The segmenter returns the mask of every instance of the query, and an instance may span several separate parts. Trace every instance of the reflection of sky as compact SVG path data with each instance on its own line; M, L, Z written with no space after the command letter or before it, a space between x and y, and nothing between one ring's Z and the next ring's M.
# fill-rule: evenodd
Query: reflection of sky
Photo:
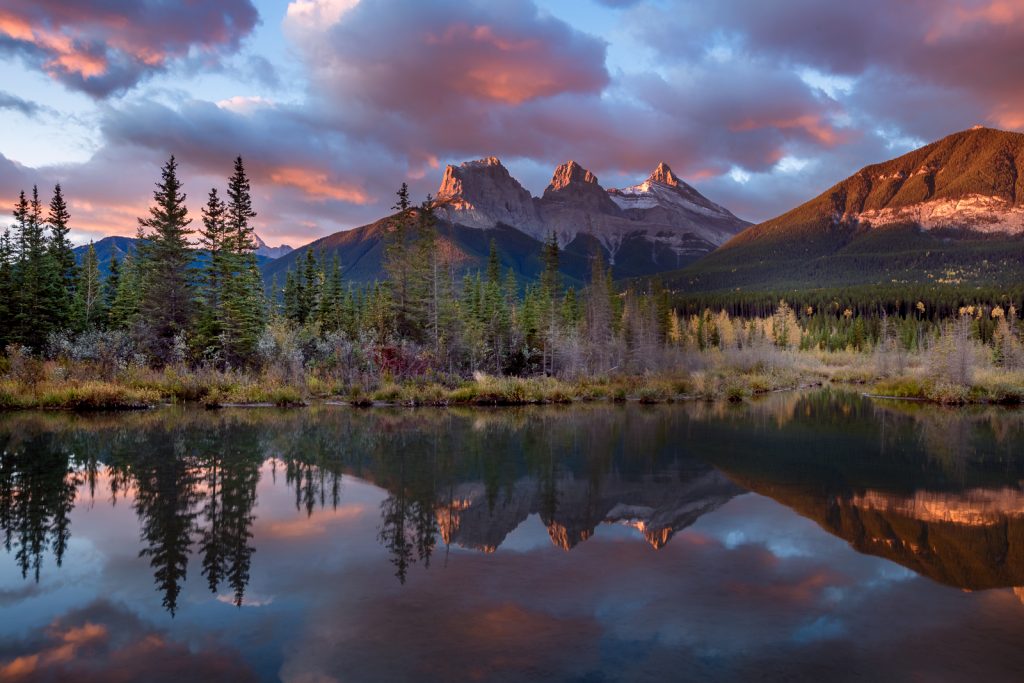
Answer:
M10 557L0 560L0 661L41 670L75 663L94 672L104 665L123 671L171 657L195 678L238 677L253 669L263 678L292 681L507 680L626 680L789 678L887 678L956 679L971 673L984 680L1008 679L1024 661L1024 608L1009 590L970 594L941 587L883 559L857 554L844 542L771 499L752 494L739 496L677 535L662 550L653 550L636 531L622 525L599 525L595 536L567 553L553 545L538 516L530 516L493 555L438 546L429 569L414 566L404 587L395 578L385 550L377 540L382 490L349 476L343 479L339 508L304 513L280 473L275 485L266 466L258 488L253 561L246 603L239 609L208 590L194 555L175 619L162 610L147 558L139 558L139 528L129 499L112 506L102 481L92 505L82 500L73 513L71 546L59 571L47 557L38 586L21 578Z

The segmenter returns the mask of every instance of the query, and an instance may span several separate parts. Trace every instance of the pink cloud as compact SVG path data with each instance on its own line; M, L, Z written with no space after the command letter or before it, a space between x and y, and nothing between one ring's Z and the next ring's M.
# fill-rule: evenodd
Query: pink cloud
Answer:
M151 73L165 69L172 60L185 58L194 50L208 55L236 49L241 39L255 27L259 15L249 0L211 0L200 3L151 2L147 3L112 3L96 0L65 2L58 0L9 0L0 12L0 51L19 54L52 77L70 87L101 97L130 88Z

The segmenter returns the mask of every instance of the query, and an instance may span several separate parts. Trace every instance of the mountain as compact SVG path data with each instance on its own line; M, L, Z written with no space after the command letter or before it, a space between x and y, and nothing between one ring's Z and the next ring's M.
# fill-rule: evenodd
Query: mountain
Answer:
M521 280L535 279L542 267L539 257L544 241L554 232L562 249L560 268L571 283L586 281L592 254L603 253L616 277L643 276L682 267L706 254L748 225L677 178L664 162L645 181L631 188L604 190L595 175L572 160L558 167L541 197L533 197L494 156L445 168L435 202L441 248L454 263L457 276L484 268L491 239L496 242L504 268L512 268ZM382 278L383 241L394 217L387 217L368 225L327 236L277 259L264 269L265 278L282 277L309 248L330 259L338 255L346 279L368 283Z
M537 279L543 268L540 256L543 245L541 241L519 230L503 225L482 229L440 220L437 226L439 248L451 262L456 276L485 270L491 239L496 243L503 272L511 267L521 282ZM336 233L314 241L264 265L261 270L267 283L275 278L283 284L287 270L293 270L309 249L329 261L337 255L342 265L343 277L352 282L370 283L384 279L383 260L386 236L395 217L389 216L366 226ZM578 284L585 281L590 271L589 256L567 251L560 256L560 269L570 284Z
M485 229L503 225L515 228L543 242L554 232L565 251L587 256L599 249L606 256L616 276L640 276L680 267L708 253L748 225L677 178L666 164L661 163L644 183L627 188L607 190L600 185L597 176L573 160L557 167L542 197L535 198L512 177L496 157L447 167L437 197L437 212L450 222Z
M96 252L101 276L105 278L108 274L111 258L115 256L120 263L129 254L135 252L137 239L133 238L117 236L103 238L93 244ZM83 245L73 249L76 260L80 265L88 249L88 245Z
M110 236L93 243L97 256L100 274L104 278L108 276L111 258L115 257L121 263L127 255L135 253L139 239L119 236ZM80 265L88 250L88 244L73 248L76 260ZM207 259L206 251L197 250L192 266L199 267ZM257 263L262 269L273 259L257 251ZM262 245L263 243L257 235L257 242ZM282 249L286 247L282 247L267 249Z
M806 203L778 217L744 230L702 261L667 278L672 285L684 290L701 291L912 283L997 284L1019 281L1024 274L1024 163L1024 134L978 127L952 135L884 163L868 166Z
M256 252L257 256L262 256L272 260L290 253L293 249L291 246L284 244L274 247L268 246L259 236L254 234L255 239L257 246Z

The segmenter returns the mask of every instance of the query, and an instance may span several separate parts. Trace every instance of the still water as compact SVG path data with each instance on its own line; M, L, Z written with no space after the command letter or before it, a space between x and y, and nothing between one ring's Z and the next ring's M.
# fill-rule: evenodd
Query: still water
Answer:
M855 395L824 390L743 404L609 405L483 410L310 408L206 411L178 407L118 415L0 414L0 520L5 548L0 554L0 681L358 681L1021 680L1024 663L1024 412L991 408L954 410L870 401Z

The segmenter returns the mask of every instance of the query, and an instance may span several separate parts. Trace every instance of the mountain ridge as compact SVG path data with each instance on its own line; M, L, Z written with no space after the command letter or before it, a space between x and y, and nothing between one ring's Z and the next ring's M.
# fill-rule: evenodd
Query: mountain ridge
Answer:
M747 228L699 262L666 277L673 286L684 291L764 290L782 287L812 287L868 284L1004 282L1024 276L1024 177L1017 171L1024 168L1024 134L977 127L953 134L888 161L867 166L808 201L772 219Z
M571 283L582 283L588 278L590 257L599 252L610 264L615 277L645 276L682 267L705 254L747 224L678 179L663 162L645 183L657 183L659 195L650 194L645 205L624 209L617 204L612 191L603 189L595 175L574 160L557 166L542 197L535 197L512 176L496 156L446 166L434 202L442 248L453 262L456 277L484 268L490 239L496 240L503 268L512 268L521 280L535 279L541 268L539 257L544 242L553 233L561 244L561 270ZM281 278L305 251L312 248L329 260L338 255L346 279L364 283L382 279L383 242L394 215L360 227L320 238L266 265L264 279ZM671 202L664 197L679 197Z

